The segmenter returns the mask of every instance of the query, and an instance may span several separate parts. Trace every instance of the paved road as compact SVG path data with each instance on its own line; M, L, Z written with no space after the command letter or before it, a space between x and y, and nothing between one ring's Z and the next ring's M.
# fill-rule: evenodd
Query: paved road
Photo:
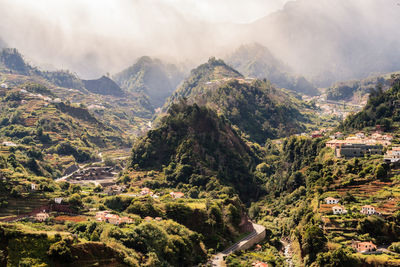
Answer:
M55 182L60 182L65 181L75 173L87 167L94 162L90 162L83 165L78 165L79 168L71 173L62 177L55 179ZM99 154L98 152L98 156L101 160L100 163L104 163L104 159L101 151ZM98 184L97 182L96 186Z
M224 257L225 257L234 252L244 245L248 242L249 242L256 236L262 232L266 230L264 226L253 223L252 223L254 230L254 231L234 244L223 251L219 253L212 257L212 261L211 259L212 266L220 267L224 267L225 265Z

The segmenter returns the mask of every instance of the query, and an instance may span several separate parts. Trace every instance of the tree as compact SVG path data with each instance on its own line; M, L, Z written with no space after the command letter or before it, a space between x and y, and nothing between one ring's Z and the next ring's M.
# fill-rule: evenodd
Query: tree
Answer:
M11 195L14 197L19 197L23 195L21 194L25 191L22 185L18 185L14 187L11 191Z
M318 256L316 260L317 266L332 267L350 267L357 266L358 264L357 260L351 256L351 252L347 249L340 248L333 251L318 254Z
M387 169L384 164L379 164L376 169L375 173L375 177L378 179L382 180L386 178L387 177L387 173L388 173Z
M49 256L55 259L67 262L70 262L73 258L71 251L66 241L62 240L51 245L47 253Z
M304 254L310 256L308 257L309 263L315 261L316 257L316 255L324 249L327 241L327 239L325 236L323 231L319 226L315 225L310 225L303 231L302 236L302 250Z
M77 209L81 208L83 205L81 198L79 194L76 193L74 194L70 197L68 199L68 203L73 207Z

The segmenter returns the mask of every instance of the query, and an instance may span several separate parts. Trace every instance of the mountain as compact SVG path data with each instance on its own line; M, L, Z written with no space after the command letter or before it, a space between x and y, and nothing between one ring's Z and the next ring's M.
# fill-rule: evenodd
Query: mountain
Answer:
M148 96L151 104L155 107L161 107L164 103L166 98L170 96L177 86L183 79L183 74L174 64L167 64L158 59L155 59L145 56L138 59L138 61L133 65L114 76L114 79L120 87L129 92L143 93Z
M0 51L0 71L7 73L11 73L29 76L39 76L56 85L62 87L84 90L84 87L82 82L77 75L73 74L68 71L42 71L37 68L32 66L28 63L25 60L18 50L14 48L5 48Z
M398 74L398 72L394 72L396 73L391 73L379 75L373 75L363 79L346 81L342 82L338 82L334 84L330 87L326 89L327 100L341 101L342 100L346 101L361 102L368 96L370 92L374 90L377 86L381 86L384 91L388 90L391 86L393 81L391 76L394 74Z
M106 95L110 95L118 97L121 97L125 95L124 91L112 80L105 76L100 77L102 78L91 80L82 80L86 89L91 92L97 94Z
M394 127L398 127L400 120L400 75L393 74L391 80L392 87L388 91L383 91L381 85L371 92L368 102L361 112L348 116L344 122L340 126L341 129L348 131L354 129L362 129L366 127L374 127L377 125L382 125L386 130L390 130Z
M186 98L189 103L196 103L202 106L206 106L225 116L233 124L239 127L240 130L249 135L250 139L257 142L262 143L268 138L276 138L295 133L300 133L304 128L303 124L307 119L299 110L295 99L288 94L272 86L268 82L254 79L246 79L237 71L220 60L212 58L206 63L191 71L191 74L174 93L167 101L164 110L180 99Z
M400 25L398 18L398 7L394 1L362 0L347 1L343 0L335 1L323 0L319 1L309 0L288 1L282 9L243 27L246 40L253 40L267 46L276 56L289 64L296 72L300 73L312 81L318 86L328 86L336 81L362 78L377 72L387 73L399 70L400 54L400 40L398 35L394 34Z
M18 51L17 49L13 48L5 48L0 51L0 66L2 69L6 69L15 72L19 74L28 74L34 70L28 63L26 63L22 56Z
M151 130L142 138L134 144L130 166L138 170L160 170L161 166L165 166L166 180L171 187L186 184L199 187L200 191L221 190L223 185L234 188L244 200L257 197L259 191L250 171L258 160L250 148L239 136L227 121L220 117L213 111L205 107L201 107L180 102L172 105L168 111L168 116L164 117L158 128Z
M28 170L38 175L56 178L60 176L69 163L82 162L93 160L96 156L95 151L99 149L127 146L129 142L128 136L120 129L114 125L114 127L107 126L105 120L96 118L86 107L62 102L54 93L43 85L30 83L20 87L9 88L0 90L2 108L0 112L0 139L12 142L17 146L21 146L22 151L15 154L16 160ZM27 156L33 158L30 162L25 160ZM49 168L50 164L55 168Z
M259 44L255 43L253 44L240 46L237 50L227 57L226 62L246 76L261 79L266 78L279 87L289 89L301 93L314 96L320 94L317 88L303 77L295 76L292 69L274 56L269 49Z

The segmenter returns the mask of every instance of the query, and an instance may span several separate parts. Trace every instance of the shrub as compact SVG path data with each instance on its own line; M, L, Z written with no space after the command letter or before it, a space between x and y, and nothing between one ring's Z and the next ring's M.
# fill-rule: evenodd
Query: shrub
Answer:
M395 242L391 244L388 249L394 252L399 253L400 253L400 242Z
M47 253L49 256L55 259L67 262L69 262L73 259L71 251L66 241L62 240L51 245Z

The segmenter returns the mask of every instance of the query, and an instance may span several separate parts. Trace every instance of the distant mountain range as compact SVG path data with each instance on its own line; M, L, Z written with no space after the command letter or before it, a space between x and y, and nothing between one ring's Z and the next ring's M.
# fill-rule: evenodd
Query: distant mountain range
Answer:
M339 0L335 1L327 0L299 0L287 2L284 7L280 10L245 26L238 31L244 33L243 40L253 40L268 47L274 55L286 62L298 73L312 79L318 87L329 86L336 81L366 77L375 72L385 73L400 70L400 39L398 34L394 34L400 26L399 13L399 8L394 1L362 0Z
M278 86L278 87L285 88L301 93L309 95L318 95L319 92L315 86L303 77L294 75L294 73L292 69L274 56L269 50L269 49L259 44L255 43L254 44L244 45L241 46L230 55L227 57L226 62L246 76L262 79L267 79Z
M57 86L75 89L85 92L89 91L96 94L107 95L112 95L117 97L121 97L125 95L124 91L113 81L105 75L98 79L88 80L82 80L76 75L67 71L62 70L60 71L43 71L27 63L17 49L13 48L5 48L0 51L0 71L30 76L37 76L42 78Z
M114 76L114 80L125 90L129 92L143 93L148 96L150 103L156 108L162 106L167 98L173 93L177 86L184 78L184 73L175 65L165 63L158 59L155 59L145 56L138 59L138 61L133 65Z

